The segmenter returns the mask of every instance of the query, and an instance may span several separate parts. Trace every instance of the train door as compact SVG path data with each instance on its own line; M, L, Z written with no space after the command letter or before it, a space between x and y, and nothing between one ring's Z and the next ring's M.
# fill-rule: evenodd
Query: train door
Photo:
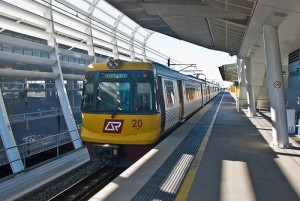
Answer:
M165 115L166 113L165 108L165 104L163 95L163 91L162 80L161 76L158 76L158 89L157 93L158 97L158 104L160 105L161 115L161 131L164 131L165 127L165 117L166 119Z
M200 95L201 99L201 107L205 106L204 105L204 97L203 84L200 84L200 88L201 96Z
M181 80L177 80L178 91L179 95L178 93L179 101L179 120L183 120L184 113L183 100L183 89L182 82Z
M202 84L203 88L203 104L204 106L207 102L207 87L205 83L203 86Z
M208 92L207 91L208 95L208 103L211 99L211 95L210 92L211 94L211 89L210 88L212 87L208 86L207 88Z

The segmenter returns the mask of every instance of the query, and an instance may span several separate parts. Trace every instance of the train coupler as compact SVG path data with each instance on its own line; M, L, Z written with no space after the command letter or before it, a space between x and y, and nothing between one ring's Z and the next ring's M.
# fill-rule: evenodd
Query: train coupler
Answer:
M121 157L122 155L121 151L121 147L117 145L101 144L102 145L98 144L100 145L94 145L93 147L94 151L94 155L95 157L111 159L116 159Z

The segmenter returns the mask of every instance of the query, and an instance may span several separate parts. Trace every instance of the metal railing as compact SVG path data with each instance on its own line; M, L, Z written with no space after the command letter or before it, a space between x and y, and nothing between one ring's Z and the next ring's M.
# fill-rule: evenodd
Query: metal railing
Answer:
M261 109L265 109L270 110L270 100L268 99L258 99L257 102L257 107L260 113Z
M34 120L47 118L62 115L62 110L59 108L54 108L50 110L43 110L36 112L19 114L17 115L10 115L8 116L10 123L17 123L29 121ZM77 113L81 112L80 107L76 107L72 108L73 113Z
M27 83L28 86L24 83L17 82L19 83L13 82L2 82L0 85L2 91L5 92L24 92L26 88L29 91L43 91L56 90L55 85L55 83ZM83 83L79 83L75 84L65 84L66 90L78 90L78 91L82 90L83 86Z
M38 154L51 149L56 148L56 152L58 157L59 155L59 146L72 142L71 137L70 139L69 131L66 131L61 133L53 135L43 138L40 139L28 138L26 143L20 144L14 147L8 148L11 149L17 148L20 154L21 159L17 159L22 160L25 168L26 168L26 159L31 156ZM8 160L6 152L9 149L0 149L0 166L1 166L9 164L9 160ZM81 140L80 139L80 138L77 139L73 141ZM15 161L11 161L12 164L14 162L18 160L16 160Z
M261 110L262 109L268 109L269 111L270 107L269 99L258 99L257 102L257 108L260 112ZM243 105L243 101L246 101L246 99L238 99L237 97L236 107L239 112L240 109L244 109L242 108L245 106L248 106L248 103L247 103L244 105ZM266 103L268 104L265 104Z

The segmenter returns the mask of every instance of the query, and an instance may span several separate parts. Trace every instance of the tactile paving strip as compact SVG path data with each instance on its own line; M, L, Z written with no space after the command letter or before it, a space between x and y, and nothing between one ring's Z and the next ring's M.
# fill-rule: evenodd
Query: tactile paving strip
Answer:
M162 200L166 201L168 200L173 201L176 197L180 186L189 167L203 140L215 113L222 97L220 93L214 101L211 107L203 117L190 132L184 139L170 156L164 163L156 172L153 176L141 189L133 198L132 201L142 201L147 200L158 201Z

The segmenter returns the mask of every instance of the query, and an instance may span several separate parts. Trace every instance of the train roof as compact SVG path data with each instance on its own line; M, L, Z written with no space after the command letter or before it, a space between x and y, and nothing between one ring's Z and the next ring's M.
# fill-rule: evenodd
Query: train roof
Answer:
M166 66L156 62L150 61L151 62L133 61L127 61L116 59L117 60L112 59L114 60L108 60L103 62L90 64L86 70L86 72L102 70L110 70L114 69L116 70L120 69L121 70L125 68L127 69L125 70L149 70L153 71L155 69L157 74L166 77L174 78L182 80L187 80L199 82L204 83L206 82L208 86L213 85L217 86L216 85L212 83L206 81L202 79L199 79L193 76L189 75L183 74Z
M193 81L205 83L205 81L197 78L190 75L183 74L175 70L171 69L168 67L161 64L155 62L151 62L151 63L155 68L157 72L158 75L161 75L167 77L177 78L183 80L191 80Z
M147 62L138 62L126 61L118 59L114 60L109 60L98 63L94 63L90 64L86 70L86 72L102 70L124 70L121 68L126 68L126 70L149 70L153 71L153 67L152 67L151 63Z
M156 68L158 76L159 75L162 75L168 77L178 78L182 80L191 80L203 83L205 83L209 86L218 86L219 88L219 85L217 85L208 81L194 77L195 76L183 74L164 65L156 62L149 62Z

